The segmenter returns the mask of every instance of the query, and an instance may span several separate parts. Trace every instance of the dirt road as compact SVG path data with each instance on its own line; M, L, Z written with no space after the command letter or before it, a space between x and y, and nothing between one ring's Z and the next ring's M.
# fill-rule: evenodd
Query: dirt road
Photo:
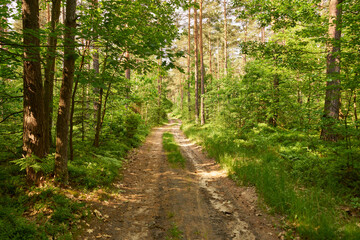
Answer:
M240 239L244 240L259 239L278 239L279 230L274 227L275 219L260 211L257 206L257 200L254 188L240 187L230 180L214 160L208 158L202 153L201 148L189 141L180 130L180 124L176 121L172 121L163 127L155 128L141 147L132 153L123 173L123 179L116 183L120 193L103 196L98 193L98 198L90 199L94 213L97 217L88 223L84 233L78 239L115 239L124 240L173 239L207 239L211 240L224 239ZM171 168L167 161L166 156L162 148L162 135L165 132L173 133L183 155L186 159L186 169Z

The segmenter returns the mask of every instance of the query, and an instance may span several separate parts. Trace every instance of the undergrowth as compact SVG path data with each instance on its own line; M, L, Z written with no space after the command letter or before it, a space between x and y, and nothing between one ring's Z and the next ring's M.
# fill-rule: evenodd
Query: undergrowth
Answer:
M33 187L26 184L25 167L36 162L31 159L20 159L13 161L1 160L0 165L0 240L27 239L74 239L80 226L85 222L90 213L82 200L89 193L100 188L111 189L113 181L119 176L119 172L124 162L124 157L131 148L136 147L144 140L150 129L137 114L129 114L117 125L107 124L104 128L104 136L99 148L93 148L91 136L84 141L75 138L74 145L74 160L68 162L69 178L69 187L61 188L54 184L53 174L54 164L54 154L48 155L40 164L36 163L35 169L44 172L45 180L42 187Z
M255 186L261 198L271 209L270 211L280 213L286 216L287 220L284 227L289 230L287 238L291 239L294 235L294 231L304 239L360 239L360 227L359 218L360 214L359 201L360 180L359 173L360 167L356 161L351 162L351 168L347 168L349 159L346 152L340 151L333 144L321 141L317 135L306 134L302 132L277 129L261 124L248 129L232 130L219 125L211 125L199 126L186 124L181 127L187 136L196 140L199 144L203 145L210 156L215 158L228 171L230 176L240 183ZM356 151L352 151L352 155L356 156Z
M181 154L180 152L180 148L179 147L175 141L174 137L171 133L165 132L163 135L163 147L166 153L167 157L168 160L172 167L177 167L184 168L185 166L185 160Z

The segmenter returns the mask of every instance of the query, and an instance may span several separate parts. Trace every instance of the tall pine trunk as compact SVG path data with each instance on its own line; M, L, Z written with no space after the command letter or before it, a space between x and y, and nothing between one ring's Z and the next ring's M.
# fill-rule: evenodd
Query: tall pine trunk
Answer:
M228 66L227 65L228 61L227 57L227 11L226 0L224 0L224 74L226 78L227 76L227 70Z
M326 89L324 109L324 125L321 132L321 138L328 141L337 141L340 135L334 130L334 126L339 119L340 101L341 94L340 87L340 50L341 28L341 14L342 16L341 4L342 0L331 0L329 7L329 28L328 32L330 40L328 44L327 67L326 73L329 81L326 82Z
M198 34L197 15L197 10L198 9L194 8L194 31L195 53L194 51L195 57L195 122L198 123L199 123L199 80L199 68L198 49ZM193 1L196 3L196 0Z
M191 103L190 105L191 100L190 96L191 96L190 92L191 86L191 71L190 67L191 61L190 55L191 57L191 8L189 8L188 11L188 51L187 64L187 68L188 86L188 108L189 118L191 115ZM190 2L192 1L190 0L189 0Z
M45 120L44 110L43 93L40 58L40 41L38 37L39 35L39 4L38 0L23 0L22 5L23 29L24 56L23 73L23 88L24 86L23 95L24 96L23 103L23 157L36 157L38 161L45 156L46 152L45 139L45 128L44 124ZM39 184L41 180L42 175L41 171L37 172L31 167L27 167L26 172L29 183Z
M74 71L76 55L75 50L75 41L76 19L76 0L66 0L66 7L65 31L64 40L64 59L63 78L60 91L59 107L56 128L56 143L55 166L54 170L56 180L64 184L68 184L68 137L71 97L74 75Z
M47 51L45 71L44 92L44 101L45 123L45 130L46 152L49 153L52 142L52 136L51 132L52 128L53 110L53 96L54 86L55 64L56 56L57 40L58 36L56 28L59 22L60 13L61 5L61 0L52 0L50 31L48 39L48 47Z
M205 81L205 72L203 56L203 41L202 22L202 8L203 0L200 0L200 4L199 21L199 41L200 55L200 59L201 77L201 81L200 86L201 90L201 94L200 115L200 119L201 125L204 125L205 123L205 106L204 102L205 86L204 87Z

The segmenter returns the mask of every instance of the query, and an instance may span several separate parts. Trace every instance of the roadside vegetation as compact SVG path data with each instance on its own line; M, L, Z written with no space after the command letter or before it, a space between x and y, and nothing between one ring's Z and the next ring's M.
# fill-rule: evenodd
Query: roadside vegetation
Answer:
M121 177L120 170L124 163L127 152L131 149L138 146L145 138L149 131L149 126L142 120L140 115L129 111L122 120L112 124L118 129L111 129L111 123L104 130L104 138L99 148L94 148L90 141L76 141L75 159L69 163L69 186L64 188L54 183L53 176L54 159L51 154L38 166L39 170L44 172L44 180L41 186L29 186L26 182L25 170L18 163L23 163L22 159L0 164L0 239L73 239L82 227L92 216L92 211L85 203L86 198L97 194L97 190L108 191L113 191L112 184L116 178Z
M185 160L181 154L180 149L176 142L175 141L173 134L166 132L163 135L163 147L166 153L167 159L171 166L175 168L184 168L185 166Z
M305 134L301 132L271 127L266 124L257 124L251 128L233 129L225 128L220 124L210 124L199 126L186 122L182 127L187 136L204 146L209 156L214 157L228 172L230 177L240 184L255 186L260 198L267 207L269 212L280 213L287 217L283 227L287 230L287 239L293 239L296 231L303 239L360 239L360 228L358 220L360 215L359 200L358 196L360 184L355 175L350 175L340 166L349 164L347 154L339 154L334 143L330 143L320 140L317 134Z

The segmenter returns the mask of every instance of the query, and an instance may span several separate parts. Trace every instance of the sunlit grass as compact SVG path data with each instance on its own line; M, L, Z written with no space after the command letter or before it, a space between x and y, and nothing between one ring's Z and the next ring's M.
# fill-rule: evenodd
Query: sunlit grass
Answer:
M360 239L360 227L359 220L342 211L340 207L347 203L343 193L351 194L351 190L339 184L338 172L334 170L337 166L329 149L324 143L319 141L318 136L290 131L274 129L269 127L265 124L261 124L252 129L242 129L242 132L221 128L221 126L206 125L201 127L190 124L184 124L182 128L188 137L204 146L209 155L215 158L234 180L242 184L255 186L264 203L270 207L270 211L280 213L287 217L284 227L289 231L289 238L293 237L292 231L296 231L303 239Z
M185 166L185 160L182 155L181 155L179 146L176 143L174 137L171 133L167 133L167 132L163 134L163 147L166 153L168 161L171 165L171 166L176 168L177 167L184 168Z

